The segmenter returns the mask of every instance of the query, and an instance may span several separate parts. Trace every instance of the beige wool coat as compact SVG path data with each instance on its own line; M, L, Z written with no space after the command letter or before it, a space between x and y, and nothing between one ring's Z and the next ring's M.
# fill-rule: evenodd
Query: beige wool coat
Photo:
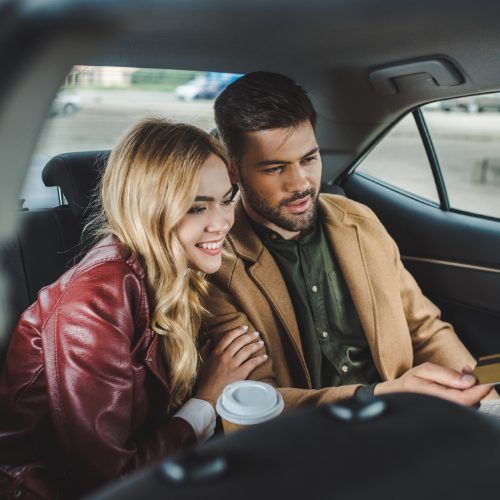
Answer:
M418 285L402 264L397 246L373 212L368 207L341 196L322 194L319 201L319 218L322 222L351 294L372 354L374 362L382 380L391 380L400 376L412 367L427 361L460 370L467 364L474 366L475 361L456 335L451 325L441 320L439 309L423 295ZM229 330L245 324L261 333L269 359L252 373L250 378L270 383L280 389L288 409L307 403L317 404L326 403L354 395L357 385L350 385L313 390L306 364L299 331L290 296L277 264L253 230L240 200L236 206L235 223L225 243L221 269L210 277L211 284L206 306L211 314L207 324L208 335L216 340Z

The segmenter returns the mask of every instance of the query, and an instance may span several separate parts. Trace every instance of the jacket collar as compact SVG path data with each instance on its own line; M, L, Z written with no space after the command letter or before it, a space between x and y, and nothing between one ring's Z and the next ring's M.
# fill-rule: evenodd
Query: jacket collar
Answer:
M250 262L257 262L264 252L265 247L262 242L253 229L248 216L244 208L240 197L235 208L235 222L231 232L231 239L235 252L244 259ZM338 226L344 224L347 213L333 202L320 194L319 203L320 219L322 218L325 222L334 226Z
M335 197L320 195L319 202L319 220L324 223L325 232L334 251L353 300L379 373L384 373L379 354L375 301L364 255L370 249L364 249L360 238L359 217L350 214L335 202ZM240 257L253 264L248 270L265 295L280 318L298 354L306 374L306 378L309 378L293 306L283 278L274 260L252 228L240 198L235 209L235 222L230 237L234 250Z
M247 261L254 263L257 261L264 251L264 245L251 226L248 215L247 215L240 197L235 208L235 221L230 234L230 238L236 253L241 257Z
M112 234L109 234L105 236L93 247L90 250L82 260L78 267L86 267L94 265L102 261L115 260L122 260L127 262L135 273L142 279L144 278L145 274L137 256L130 251L126 246L122 244L118 238Z

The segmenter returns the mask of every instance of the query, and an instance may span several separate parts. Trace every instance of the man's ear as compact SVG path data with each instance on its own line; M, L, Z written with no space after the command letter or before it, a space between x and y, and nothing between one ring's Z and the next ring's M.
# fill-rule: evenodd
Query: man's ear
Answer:
M237 166L235 162L231 159L228 164L228 173L230 178L230 182L233 184L238 184L240 181L239 171Z

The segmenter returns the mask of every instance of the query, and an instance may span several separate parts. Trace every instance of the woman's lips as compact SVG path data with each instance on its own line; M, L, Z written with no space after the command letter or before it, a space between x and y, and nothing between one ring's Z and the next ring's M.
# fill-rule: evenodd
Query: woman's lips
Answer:
M301 213L305 211L309 208L311 200L311 196L310 195L308 196L300 199L290 203L286 204L287 209L292 212L295 213Z
M221 252L221 248L209 249L205 248L197 247L200 251L208 255L214 256L219 254Z
M218 241L215 241L199 243L195 245L197 249L206 254L207 255L213 256L218 255L221 251L223 239Z

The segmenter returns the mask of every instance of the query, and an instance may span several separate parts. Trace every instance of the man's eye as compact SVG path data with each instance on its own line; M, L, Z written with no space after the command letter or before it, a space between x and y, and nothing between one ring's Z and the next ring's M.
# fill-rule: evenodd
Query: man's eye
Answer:
M283 169L283 167L272 167L274 168L265 169L261 172L268 174L272 174L281 172Z
M229 206L235 202L235 200L233 199L229 199L222 201L222 203L221 204L226 207Z
M304 158L302 161L303 164L309 164L314 162L317 158L316 156L309 156L311 157Z
M200 206L192 206L188 211L189 214L193 214L197 215L202 214L205 210L206 212L206 207Z

